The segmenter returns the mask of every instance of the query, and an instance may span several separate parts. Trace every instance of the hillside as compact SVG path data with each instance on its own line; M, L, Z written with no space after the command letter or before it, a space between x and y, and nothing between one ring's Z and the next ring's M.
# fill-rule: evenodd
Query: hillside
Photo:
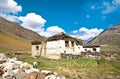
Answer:
M120 25L117 25L113 27L106 30L101 33L96 37L94 38L85 45L120 45Z
M43 37L38 34L37 33L30 30L24 28L17 23L8 21L8 20L1 18L0 19L0 30L3 30L14 34L19 37L31 40L36 39L43 40Z
M117 25L104 31L98 35L98 36L94 38L85 45L87 45L91 46L92 45L100 45L101 47L101 52L113 52L120 53L120 24L118 25Z
M31 49L31 42L30 44L31 40L37 39L41 41L44 40L44 37L41 36L35 32L32 31L24 28L18 24L14 22L11 22L2 18L0 18L0 51L30 51Z

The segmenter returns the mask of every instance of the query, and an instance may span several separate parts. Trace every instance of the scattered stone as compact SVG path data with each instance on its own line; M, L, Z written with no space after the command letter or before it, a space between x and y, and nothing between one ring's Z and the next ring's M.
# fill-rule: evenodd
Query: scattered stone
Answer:
M4 55L6 54L0 53L0 64L4 63L7 59L8 58Z
M34 66L32 65L37 66L37 62L32 63L34 64L33 65L28 63L26 62L16 60L18 59L14 57L15 58L7 58L4 54L0 54L0 76L1 74L0 79L66 79L64 76L60 77L62 76L57 76L59 75L55 72L50 71L46 70L41 70L41 71L38 69L32 67Z

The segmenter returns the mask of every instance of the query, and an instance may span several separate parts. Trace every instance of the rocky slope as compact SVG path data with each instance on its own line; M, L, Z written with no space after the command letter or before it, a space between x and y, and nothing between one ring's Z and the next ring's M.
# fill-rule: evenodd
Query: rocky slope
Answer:
M12 33L17 36L23 38L31 40L36 39L43 40L43 37L38 34L37 33L30 30L24 28L17 23L8 21L8 20L1 18L0 19L0 30L2 30Z
M96 37L94 38L85 45L120 45L120 24L119 24L115 26L106 30L101 33Z
M30 51L31 49L31 40L32 40L36 39L41 41L44 40L44 37L41 36L35 32L32 31L24 28L17 23L8 21L8 20L1 18L0 19L0 51Z

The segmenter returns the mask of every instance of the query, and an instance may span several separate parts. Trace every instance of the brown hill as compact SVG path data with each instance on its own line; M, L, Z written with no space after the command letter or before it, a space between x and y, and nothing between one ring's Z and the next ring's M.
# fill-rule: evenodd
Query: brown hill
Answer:
M25 28L24 28L17 23L8 21L8 20L1 18L0 19L0 30L2 30L15 34L17 36L22 38L31 40L36 39L42 40L45 38L41 36L35 32L32 31Z
M35 32L32 31L24 28L17 23L8 21L8 20L1 18L0 19L0 51L30 51L31 49L31 40L32 40L36 39L41 41L44 40L44 37L41 36Z
M85 45L118 45L116 46L120 45L120 24L117 25L104 31L98 35L98 36L94 38Z

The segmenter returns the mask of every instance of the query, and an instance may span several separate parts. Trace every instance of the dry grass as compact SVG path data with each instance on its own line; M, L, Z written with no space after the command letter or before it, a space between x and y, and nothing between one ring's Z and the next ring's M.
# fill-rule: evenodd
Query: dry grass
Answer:
M104 53L108 53L106 52L111 53L120 53L120 47L115 45L108 45L104 46L101 46L101 52Z
M2 34L4 33L0 33L0 50L1 52L8 51L29 51L31 48L30 41L20 38L14 35L9 33L9 35L6 31L6 33Z
M113 78L120 79L115 77L120 76L120 64L119 64L120 62L116 61L111 61L101 60L97 61L92 59L82 58L84 59L72 59L74 60L62 59L57 60L41 57L42 58L38 58L36 59L32 58L30 54L25 54L18 56L18 59L24 61L31 63L31 64L35 61L39 62L38 63L38 66L35 67L41 70L48 70L56 72L60 75L62 75L68 77L68 79L81 79L79 78L84 79L115 79ZM112 78L109 78L110 77Z

